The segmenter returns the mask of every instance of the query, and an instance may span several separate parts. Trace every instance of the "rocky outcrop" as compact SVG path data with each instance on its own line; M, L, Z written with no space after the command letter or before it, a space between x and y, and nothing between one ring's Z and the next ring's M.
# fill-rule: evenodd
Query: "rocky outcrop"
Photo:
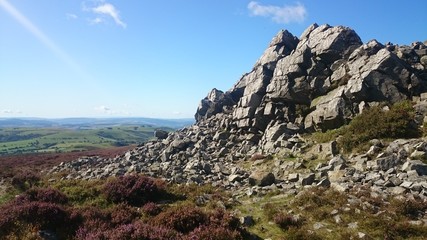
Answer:
M196 120L199 121L203 119L206 119L218 113L224 112L228 112L228 107L234 106L234 102L230 95L227 93L224 94L223 92L214 88L211 91L200 103L196 112L195 117Z
M257 142L264 151L274 151L275 148L288 145L287 141L293 134L318 130L334 129L348 122L367 107L383 102L393 103L407 99L414 100L427 90L427 69L421 60L427 56L427 48L421 41L408 46L400 46L389 43L384 45L373 39L364 45L354 30L347 27L312 24L299 38L286 31L281 31L275 36L267 49L250 72L244 75L230 90L223 94L227 100L212 101L211 93L201 103L196 115L198 122L204 116L208 117L219 112L229 115L232 120L230 125L242 134L253 134L261 141Z
M427 156L426 140L397 140L385 147L377 141L366 153L348 157L340 156L335 142L315 145L302 137L302 133L336 128L348 122L366 108L381 102L392 103L407 99L416 101L416 123L421 124L426 121L427 109L427 46L419 41L409 46L399 46L388 43L384 45L373 39L364 45L353 29L345 27L313 24L298 38L287 31L279 32L250 72L246 74L227 92L214 89L201 102L195 115L196 124L172 133L156 132L157 139L143 144L121 156L111 159L91 157L56 166L50 172L69 171L68 178L101 178L136 172L163 178L171 182L221 185L227 189L236 190L236 194L257 194L272 190L282 189L289 193L307 186L333 187L343 192L356 187L367 186L390 195L411 193L427 197L426 165L418 160ZM315 167L308 167L314 156L330 161ZM275 159L264 157L273 154Z

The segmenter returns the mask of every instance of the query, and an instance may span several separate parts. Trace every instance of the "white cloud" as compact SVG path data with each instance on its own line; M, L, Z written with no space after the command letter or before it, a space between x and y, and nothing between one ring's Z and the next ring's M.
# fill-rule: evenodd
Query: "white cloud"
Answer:
M12 110L6 109L2 111L2 113L7 114L11 114L14 112Z
M102 105L94 108L95 111L99 113L104 114L118 116L128 116L132 115L132 113L128 111L124 110L115 110L111 108L104 105Z
M1 111L1 113L6 114L22 114L22 112L18 110L16 111L8 109L5 109Z
M93 24L98 24L104 22L104 20L102 18L98 17L96 18L91 20L90 23Z
M79 17L75 14L69 13L66 14L67 19L76 19Z
M111 108L107 107L108 106L100 105L102 106L95 107L95 110L98 112L111 114L112 112Z
M104 3L100 5L91 9L94 13L102 15L107 15L114 19L115 23L120 26L123 26L121 27L126 28L127 25L120 19L119 13L116 8L112 4L108 3Z
M270 17L274 22L287 24L291 22L302 22L306 19L307 12L305 8L302 4L298 3L293 6L288 6L286 5L282 7L271 5L263 5L255 1L251 1L247 6L249 10L251 15L255 16Z

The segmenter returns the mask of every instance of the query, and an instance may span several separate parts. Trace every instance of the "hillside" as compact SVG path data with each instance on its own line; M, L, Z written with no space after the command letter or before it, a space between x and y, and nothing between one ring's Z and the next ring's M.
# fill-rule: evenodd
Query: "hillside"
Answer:
M29 153L53 153L83 151L120 146L135 145L142 143L153 138L156 129L162 129L168 131L191 125L194 120L182 119L160 119L138 118L116 118L104 119L82 118L52 119L37 119L26 118L22 119L0 119L0 155L28 154Z
M363 43L355 31L347 27L312 24L299 38L284 29L277 34L249 73L245 74L226 92L214 89L201 102L195 114L196 123L143 144L118 156L110 158L92 156L57 165L45 172L55 189L68 192L69 197L75 197L75 189L71 190L67 181L74 181L83 186L90 185L92 190L78 203L90 207L89 201L96 201L98 207L107 207L108 211L124 203L134 209L143 205L144 210L155 208L149 200L160 206L156 213L136 213L135 221L123 218L118 223L104 219L117 219L113 213L105 217L88 216L76 210L93 228L88 230L83 224L77 226L76 238L127 236L132 239L144 238L149 239L424 239L427 234L427 141L424 136L427 117L427 45L418 41L409 46L382 44L375 40ZM132 174L141 174L163 180L170 198L164 199L164 195L148 194L155 184ZM91 185L99 179L109 179L102 190ZM54 235L60 233L51 227L45 227ZM21 222L31 226L35 224L22 218ZM143 191L133 196L135 189ZM145 232L156 232L155 237ZM96 225L97 220L105 224ZM227 218L216 219L219 215ZM147 196L141 200L137 196Z
M166 127L178 129L192 124L195 122L191 119L167 119L145 118L63 118L55 119L33 118L0 118L0 128L23 128L27 127L50 128L86 129L89 129L106 127L131 125L136 126L159 127Z
M131 126L124 126L120 127L110 127L91 129L46 128L0 128L0 155L10 155L34 153L54 153L67 152L84 151L105 148L140 144L153 138L156 128L151 127ZM167 130L173 130L170 128L164 128Z

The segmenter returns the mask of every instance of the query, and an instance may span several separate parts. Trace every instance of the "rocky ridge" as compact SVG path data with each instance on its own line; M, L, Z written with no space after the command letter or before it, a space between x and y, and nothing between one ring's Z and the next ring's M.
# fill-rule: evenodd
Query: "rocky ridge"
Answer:
M272 190L279 190L291 195L308 186L333 187L341 192L368 186L375 194L383 196L409 194L413 197L427 198L427 165L417 159L427 156L427 139L397 139L386 146L378 140L373 140L371 149L366 153L347 156L340 155L335 142L320 145L304 138L300 134L340 127L365 109L383 102L393 103L405 100L417 101L417 124L423 124L427 110L427 46L419 41L409 46L400 46L389 43L384 45L373 39L364 45L353 29L345 27L313 24L298 38L287 31L279 31L251 71L246 74L227 92L214 89L201 102L195 115L197 122L193 125L168 134L156 133L158 139L143 144L123 155L112 158L88 157L54 167L49 173L68 172L67 178L89 179L123 175L129 173L141 173L179 183L210 184L232 190L236 196L263 194Z

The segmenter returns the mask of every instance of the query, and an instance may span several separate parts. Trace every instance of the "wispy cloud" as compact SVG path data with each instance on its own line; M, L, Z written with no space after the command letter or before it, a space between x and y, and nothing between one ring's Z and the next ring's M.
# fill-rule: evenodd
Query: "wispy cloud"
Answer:
M18 110L19 111L16 111L8 109L5 109L1 111L1 113L6 114L22 114L22 112Z
M75 14L69 13L66 14L67 19L76 19L79 17Z
M111 114L112 110L110 109L112 108L103 105L96 107L95 106L95 111L103 113Z
M101 15L106 15L110 17L114 20L116 24L124 28L126 28L127 24L122 21L120 17L119 12L115 7L115 6L109 3L102 3L102 4L91 9L94 13ZM97 17L95 20L98 19Z
M302 4L298 3L292 6L285 5L281 7L272 5L263 5L255 1L251 1L247 7L249 10L251 15L255 16L270 17L274 22L287 24L293 22L303 22L307 16L307 12L305 8Z
M98 17L89 21L91 22L89 23L94 24L98 24L103 22L103 19Z
M127 111L120 110L120 111L113 110L113 109L107 106L103 105L102 105L94 108L95 111L99 113L108 115L123 116L127 116L131 115L131 113Z
M0 7L4 9L8 13L36 38L52 52L72 69L81 75L85 78L90 78L72 58L53 41L25 16L22 13L6 0L0 0Z

